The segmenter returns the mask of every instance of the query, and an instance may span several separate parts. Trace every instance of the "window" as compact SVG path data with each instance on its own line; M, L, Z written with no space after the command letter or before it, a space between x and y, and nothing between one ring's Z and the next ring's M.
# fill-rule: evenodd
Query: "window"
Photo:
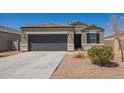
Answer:
M94 33L96 32L92 33L87 33L87 42L88 44L95 43L99 43L99 33Z

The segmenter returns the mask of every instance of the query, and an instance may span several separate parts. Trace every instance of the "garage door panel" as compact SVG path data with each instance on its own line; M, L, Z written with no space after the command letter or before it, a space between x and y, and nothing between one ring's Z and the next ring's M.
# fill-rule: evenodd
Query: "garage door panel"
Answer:
M52 50L57 51L67 50L67 44L54 44L48 43L50 44L32 44L31 47L32 45L32 50L35 51L54 51Z
M29 49L29 51L66 51L67 49L67 34L53 34L51 35L29 35L28 38L29 43L28 41L29 45L28 43Z
M66 35L60 34L59 35L57 34L55 35L32 35L28 36L32 38L29 39L33 42L31 43L51 43L49 42L56 43L65 43L63 42L67 43L67 38L66 40L67 36Z

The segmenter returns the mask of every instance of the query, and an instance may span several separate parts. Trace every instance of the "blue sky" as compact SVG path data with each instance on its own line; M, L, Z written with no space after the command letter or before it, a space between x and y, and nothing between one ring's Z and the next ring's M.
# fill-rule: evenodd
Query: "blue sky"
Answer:
M89 25L93 25L93 24L101 27L105 29L105 36L108 36L110 33L109 28L107 24L109 23L110 19L110 18L113 14L105 13L0 13L0 25L2 25L10 27L17 29L20 29L21 26L29 25L34 24L55 23L69 24L75 21L80 21ZM124 14L114 14L116 15L120 16Z

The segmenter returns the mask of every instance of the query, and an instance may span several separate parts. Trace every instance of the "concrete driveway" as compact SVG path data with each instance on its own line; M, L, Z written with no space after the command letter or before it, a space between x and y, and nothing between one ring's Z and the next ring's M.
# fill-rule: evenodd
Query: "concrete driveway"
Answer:
M15 55L7 57L1 58L0 59L0 78L6 79L4 78L13 79L15 78L16 79L20 78L18 79L46 79L50 78L50 77L56 68L57 67L64 56L66 52L62 52L58 51L54 52L45 51L43 52L28 52L22 53Z

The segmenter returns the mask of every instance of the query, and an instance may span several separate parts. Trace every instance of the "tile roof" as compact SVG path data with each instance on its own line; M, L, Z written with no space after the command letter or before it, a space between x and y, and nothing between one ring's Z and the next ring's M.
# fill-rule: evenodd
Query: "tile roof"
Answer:
M83 28L83 32L85 30L95 29L99 29L104 30L104 29L95 25L90 25L92 26L89 26L84 29Z
M0 32L9 33L16 34L20 34L22 33L18 30L13 29L8 27L2 26L0 26Z
M79 21L77 21L70 24L71 25L76 26L77 25L81 25L88 26L88 25Z
M110 35L106 37L105 38L105 39L113 37L115 37L115 33L114 33ZM120 36L123 36L124 35L124 31L122 31L118 32L119 37Z
M81 25L88 26L88 25L83 23L79 21L75 21L77 22L74 22L70 24L61 24L55 23L41 24L29 25L21 27L22 28L35 27L73 27L77 25Z
M47 23L49 24L44 24L32 25L24 26L21 28L30 27L74 27L72 25L60 24L53 23Z

